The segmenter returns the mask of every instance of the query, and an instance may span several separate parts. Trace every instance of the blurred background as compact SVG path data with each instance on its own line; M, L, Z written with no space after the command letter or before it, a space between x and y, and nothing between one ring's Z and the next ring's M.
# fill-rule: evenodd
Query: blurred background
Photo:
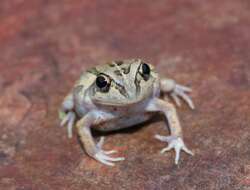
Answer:
M250 0L223 0L219 1L191 0L137 0L133 1L125 0L118 1L112 0L105 1L89 0L8 0L0 0L0 7L0 189L9 190L45 190L68 189L72 190L95 189L199 189L237 189L242 190L250 188L250 102ZM111 60L125 58L141 58L155 65L161 75L175 79L180 83L193 88L192 97L197 109L191 112L185 104L178 111L183 126L185 143L195 152L195 156L191 157L183 153L179 166L174 165L174 151L160 155L159 150L165 146L152 137L157 133L166 134L166 125L162 120L146 124L143 128L129 133L117 133L107 136L104 148L118 150L120 155L126 156L126 160L111 168L102 165L86 156L75 136L68 140L66 130L58 127L59 123L57 111L62 100L82 71L90 67Z

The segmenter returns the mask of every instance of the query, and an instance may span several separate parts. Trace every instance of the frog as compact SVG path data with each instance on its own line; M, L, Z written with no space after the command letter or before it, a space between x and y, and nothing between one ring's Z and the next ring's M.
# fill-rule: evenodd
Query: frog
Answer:
M158 114L162 115L167 119L170 133L167 137L159 134L153 136L160 141L169 144L159 152L163 153L173 149L175 152L175 158L174 163L178 164L180 157L180 152L183 151L190 155L194 155L192 151L188 149L184 142L182 129L176 109L176 105L180 107L182 99L191 109L195 108L189 93L193 90L189 87L178 84L175 80L165 77L161 77L152 64L146 62L138 58L130 59L114 60L102 65L98 65L83 72L63 101L59 110L59 116L61 121L60 126L67 126L68 137L72 138L74 129L76 128L77 133L85 151L90 157L103 164L110 166L114 166L116 162L126 159L123 157L115 157L116 150L103 150L104 139L103 135L97 143L93 136L93 130L106 131L115 131L126 128L132 127L147 121Z

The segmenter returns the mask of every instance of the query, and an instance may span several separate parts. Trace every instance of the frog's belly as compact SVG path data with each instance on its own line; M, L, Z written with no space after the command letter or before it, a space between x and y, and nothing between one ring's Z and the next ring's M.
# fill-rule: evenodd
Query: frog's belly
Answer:
M92 126L94 129L102 131L110 131L117 130L134 126L137 124L144 122L148 120L152 117L153 114L151 113L144 113L146 114L136 115L130 115L124 116L117 118L113 119L109 121L104 122L97 125Z

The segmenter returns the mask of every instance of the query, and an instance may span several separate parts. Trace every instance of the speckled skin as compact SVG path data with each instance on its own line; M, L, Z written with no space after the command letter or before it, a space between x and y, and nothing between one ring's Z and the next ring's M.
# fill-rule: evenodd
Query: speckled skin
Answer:
M155 70L152 65L146 63L139 59L128 59L130 60L115 61L93 68L82 74L80 78L76 83L72 90L66 97L62 104L60 112L60 116L62 120L61 126L67 123L68 131L68 136L72 138L72 127L76 125L78 133L88 155L97 160L107 165L114 165L114 161L124 160L123 156L116 158L107 155L116 151L104 151L101 149L103 142L103 137L99 143L95 144L90 129L91 127L102 131L107 131L116 130L127 127L131 127L137 124L145 121L152 117L155 113L162 112L168 120L170 129L171 135L167 137L156 135L155 137L160 140L169 143L168 147L163 149L162 153L174 148L176 152L175 164L178 163L180 151L183 150L192 155L193 153L184 145L181 126L174 105L166 101L160 99L160 92L167 93L173 98L178 106L180 103L179 96L185 100L193 110L194 107L192 101L184 92L191 92L191 89L177 84L171 79L161 79ZM105 81L106 86L102 87L98 86L98 77L102 77Z

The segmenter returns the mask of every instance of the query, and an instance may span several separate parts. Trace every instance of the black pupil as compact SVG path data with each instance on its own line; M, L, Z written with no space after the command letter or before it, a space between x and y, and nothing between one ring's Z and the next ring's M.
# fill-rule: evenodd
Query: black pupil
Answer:
M108 83L107 82L105 78L106 77L100 76L99 75L96 79L96 84L99 88L103 88L106 87Z
M142 68L142 70L143 74L148 75L150 74L150 67L145 63L143 63Z

